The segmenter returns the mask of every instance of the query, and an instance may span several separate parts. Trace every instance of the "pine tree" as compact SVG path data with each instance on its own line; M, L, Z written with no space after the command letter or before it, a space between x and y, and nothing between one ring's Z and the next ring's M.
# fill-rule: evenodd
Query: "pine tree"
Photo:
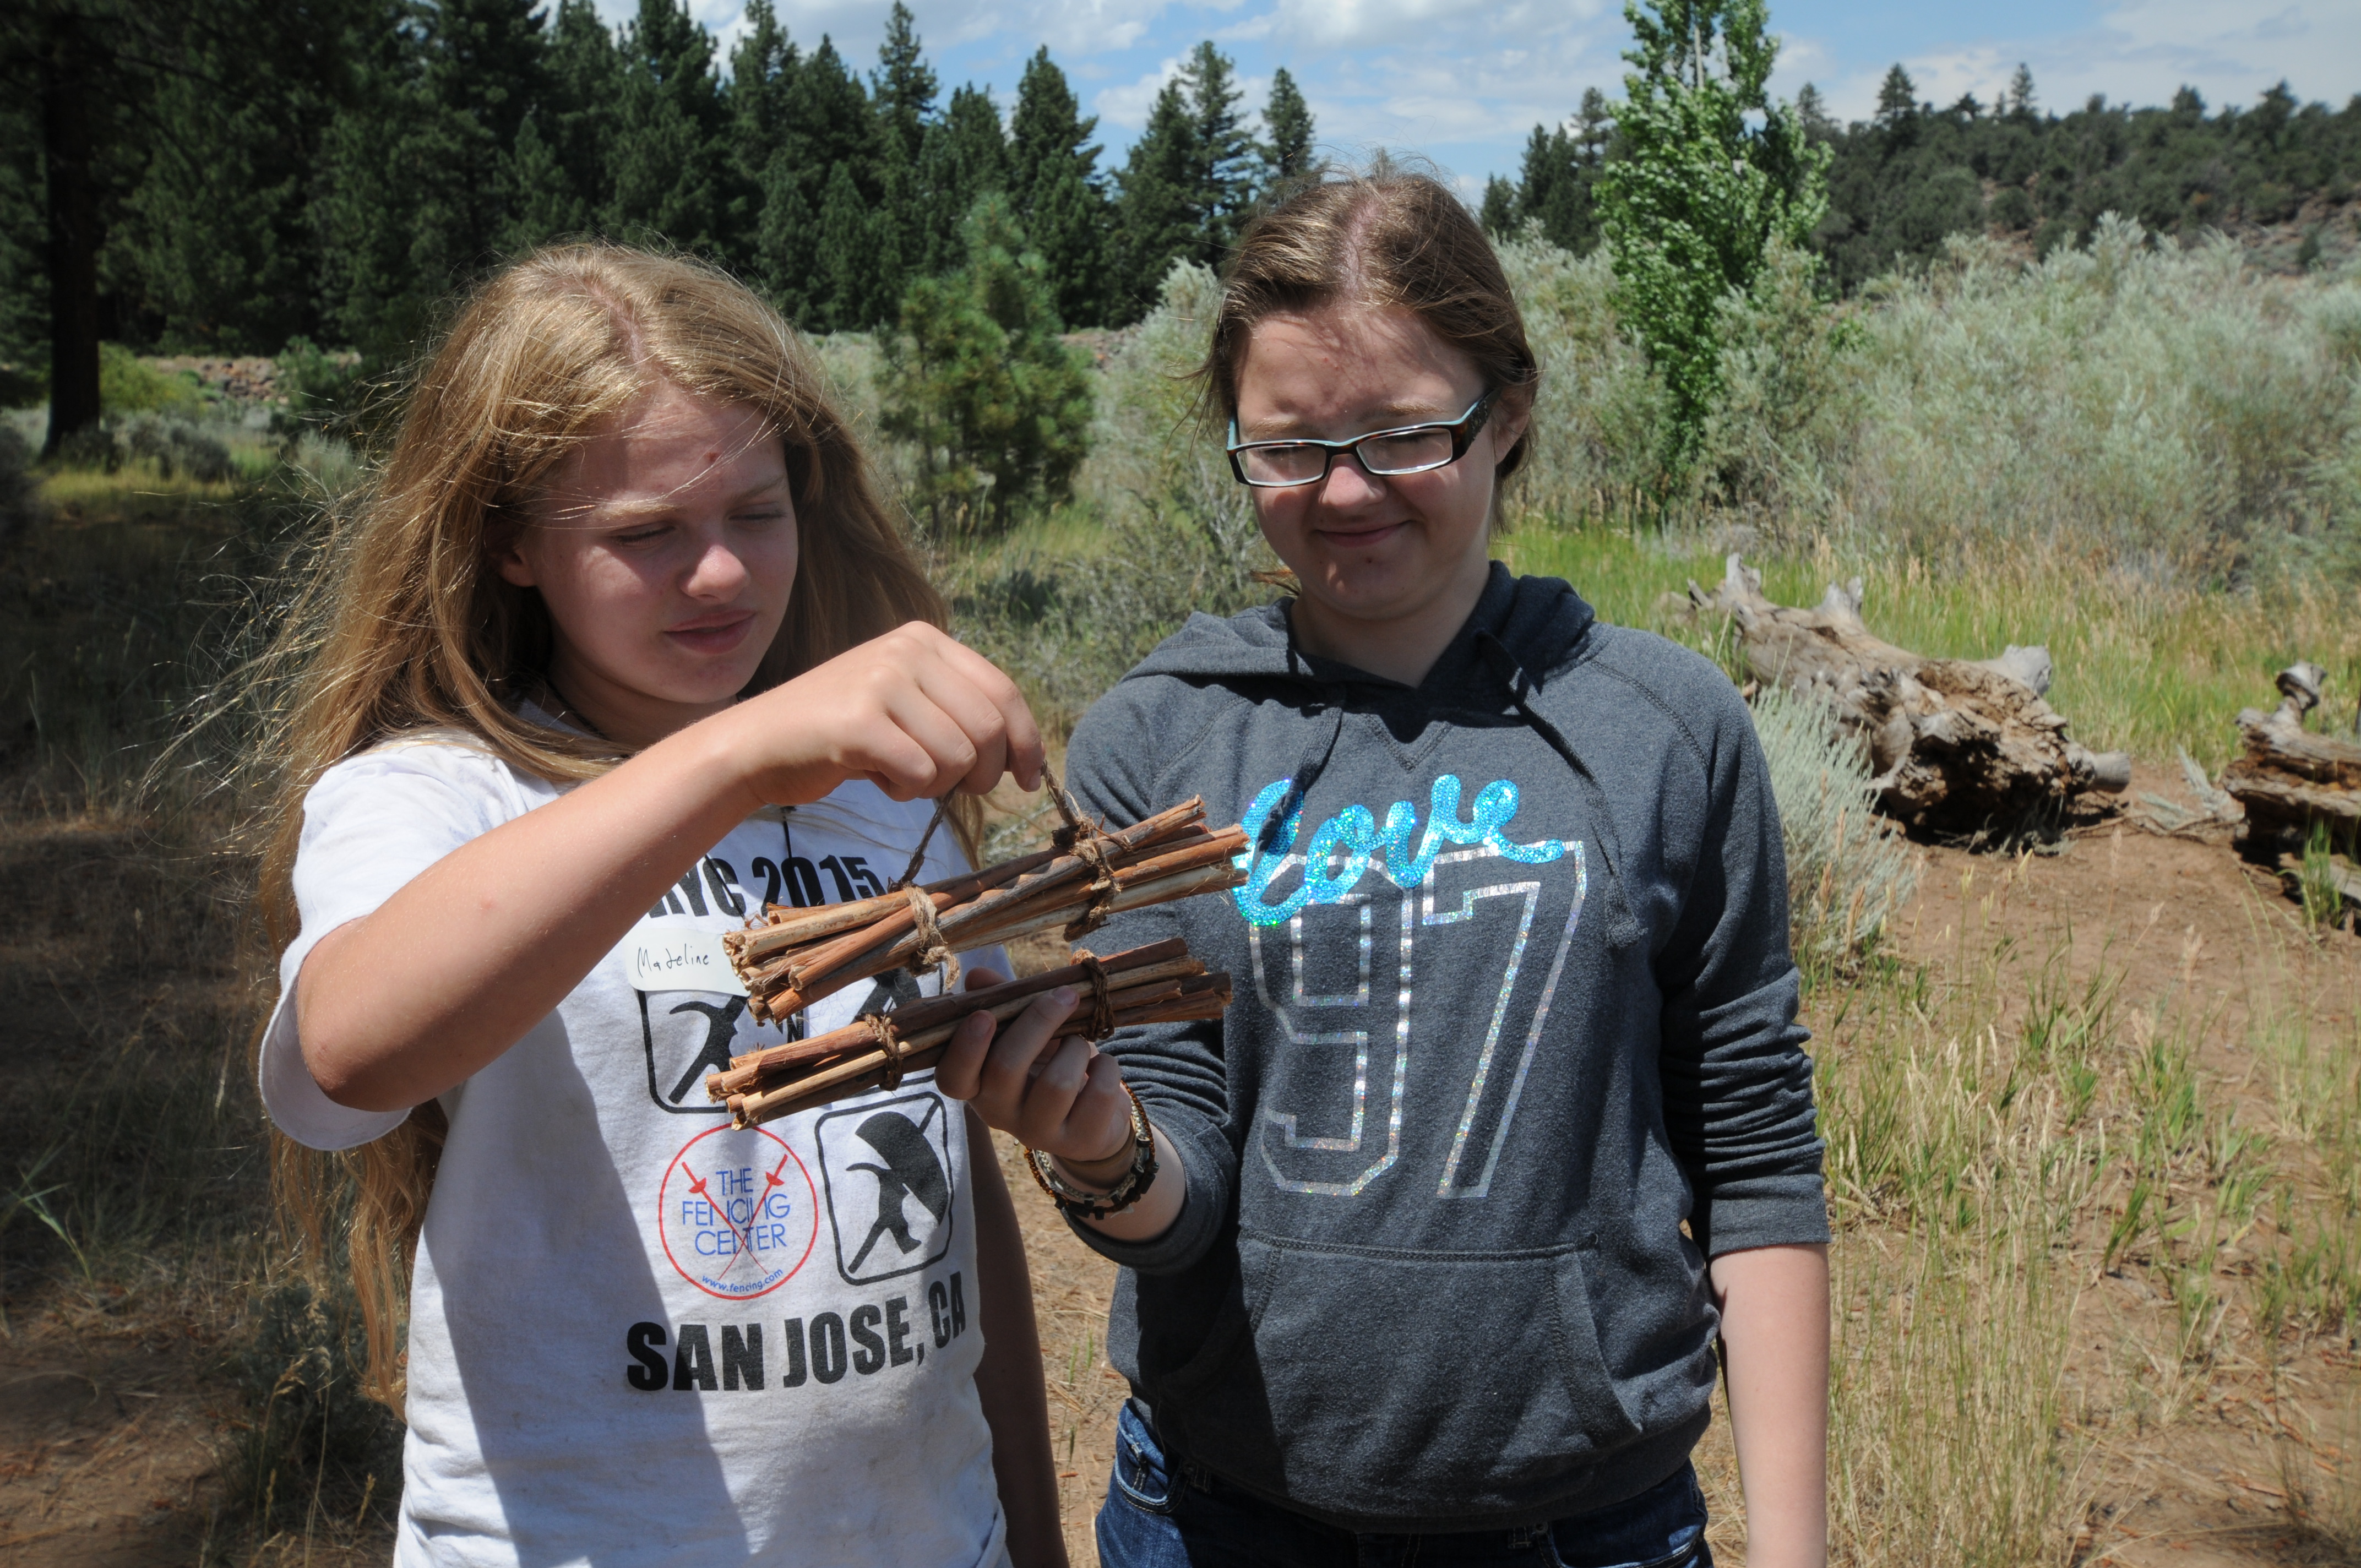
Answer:
M1234 64L1209 41L1203 41L1159 92L1141 137L1135 142L1119 181L1115 222L1117 297L1109 303L1112 316L1131 320L1154 298L1172 261L1183 258L1217 268L1236 238L1255 184L1255 145L1239 120Z
M822 236L789 151L783 147L774 152L760 184L761 204L750 273L754 282L788 320L809 327L825 319L820 262Z
M1198 45L1179 72L1190 112L1194 183L1192 201L1198 214L1197 260L1215 266L1235 241L1249 203L1255 179L1255 146L1236 108L1244 94L1235 84L1235 63L1206 39Z
M915 30L915 17L902 0L894 0L880 52L880 66L873 78L875 111L884 137L884 156L916 165L920 156L926 126L934 120L939 80L924 60L921 43Z
M652 237L695 249L713 251L730 203L728 163L722 145L723 113L719 82L712 67L713 39L687 11L686 0L640 0L638 16L625 31L620 48L625 65L610 163L613 191L603 218L607 227L622 236Z
M1690 464L1720 383L1719 318L1724 298L1751 289L1773 243L1802 248L1826 209L1827 146L1808 141L1792 108L1767 96L1764 85L1775 60L1778 41L1767 33L1764 0L1627 0L1625 14L1636 38L1617 129L1620 154L1603 169L1598 189L1604 233L1613 253L1619 313L1639 337L1665 382L1674 406L1663 460L1672 472Z
M1521 225L1516 184L1496 174L1488 177L1485 192L1479 210L1479 219L1487 232L1498 241L1514 237Z
M618 128L616 106L622 90L623 62L613 35L596 13L594 0L559 0L547 27L543 93L523 119L503 167L502 184L512 195L500 247L512 253L560 238L597 233L613 195L609 161Z
M763 274L767 209L774 185L773 167L788 138L799 52L778 20L772 0L751 0L742 15L746 31L731 52L731 72L722 93L728 128L726 145L731 167L733 191L726 221L727 259L750 275ZM793 185L791 162L782 170Z
M879 314L858 324L881 325L906 287L906 267L924 267L930 252L939 248L940 239L931 234L935 211L924 166L927 136L937 118L938 77L925 62L913 16L902 0L895 0L872 79L876 143L874 186L878 233L882 237L869 307Z
M1806 82L1799 91L1795 103L1796 116L1806 135L1817 140L1826 141L1837 135L1842 128L1827 111L1822 95L1813 83Z
M818 241L811 273L821 286L806 313L806 323L840 331L867 329L880 318L880 282L900 275L899 257L889 253L894 243L893 227L862 198L849 162L840 160L831 170L818 223Z
M1022 78L1009 128L1007 187L1026 218L1027 233L1044 261L1060 317L1071 325L1094 324L1104 319L1109 290L1103 270L1112 214L1096 170L1100 148L1090 140L1098 121L1080 115L1080 105L1064 75L1043 47L1030 59Z
M1312 113L1290 72L1283 66L1276 69L1263 115L1264 137L1257 148L1261 162L1261 181L1266 199L1310 173L1313 165L1314 126Z
M982 197L960 228L964 263L955 273L917 281L901 302L898 330L886 342L884 429L917 446L922 472L915 497L939 531L1001 530L1027 504L1063 499L1083 456L1093 406L1087 356L1063 344L1043 259L1027 247L1006 195L994 192Z
M922 155L922 177L926 208L918 228L922 246L916 254L917 266L928 276L958 265L962 254L961 224L982 194L1008 189L1007 146L996 109L988 94L971 84L954 90L942 118L927 126Z
M442 300L494 259L511 225L510 169L529 106L544 89L544 39L535 0L448 0L416 14L419 26L375 31L368 66L327 136L313 207L323 248L320 285L329 331L376 363L404 358L432 331Z
M2012 76L2007 93L2007 113L2010 117L2025 121L2031 121L2036 116L2037 102L2033 77L2026 63L2020 62Z
M1915 83L1901 63L1892 66L1882 82L1872 124L1886 133L1891 145L1903 146L1915 139L1918 110Z
M1118 180L1119 193L1115 205L1113 289L1107 316L1113 325L1135 321L1150 304L1174 260L1193 258L1200 232L1200 212L1196 200L1193 126L1180 81L1168 81L1157 94L1142 135L1135 141Z

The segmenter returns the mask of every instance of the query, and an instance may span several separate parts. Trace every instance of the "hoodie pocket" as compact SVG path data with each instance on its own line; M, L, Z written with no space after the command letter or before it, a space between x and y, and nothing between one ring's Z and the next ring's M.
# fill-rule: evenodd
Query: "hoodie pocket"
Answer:
M1317 1492L1386 1497L1385 1513L1471 1513L1561 1480L1568 1471L1641 1435L1604 1365L1580 1254L1572 1249L1512 1256L1406 1255L1239 1238L1251 1315L1250 1353L1221 1381L1215 1421L1250 1451L1263 1433L1291 1495L1318 1505Z

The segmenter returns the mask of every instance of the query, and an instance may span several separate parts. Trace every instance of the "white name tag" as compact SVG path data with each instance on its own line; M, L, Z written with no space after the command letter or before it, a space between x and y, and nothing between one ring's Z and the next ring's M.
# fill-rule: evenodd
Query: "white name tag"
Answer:
M722 946L722 932L648 925L627 939L631 983L641 992L689 991L746 995L747 988L731 966Z

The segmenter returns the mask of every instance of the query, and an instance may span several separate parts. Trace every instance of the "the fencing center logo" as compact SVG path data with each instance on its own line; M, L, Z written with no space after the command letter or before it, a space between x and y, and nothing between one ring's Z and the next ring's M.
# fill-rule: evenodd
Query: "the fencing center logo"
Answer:
M785 1141L761 1127L740 1130L722 1125L691 1138L668 1167L659 1189L660 1234L667 1256L681 1276L708 1294L727 1299L746 1300L770 1293L800 1269L817 1242L818 1198L807 1168Z
M852 1107L820 1117L815 1127L840 1275L848 1283L865 1284L918 1271L947 1255L952 1237L953 1197L949 1125L950 1113L939 1095L924 1091L888 1102Z

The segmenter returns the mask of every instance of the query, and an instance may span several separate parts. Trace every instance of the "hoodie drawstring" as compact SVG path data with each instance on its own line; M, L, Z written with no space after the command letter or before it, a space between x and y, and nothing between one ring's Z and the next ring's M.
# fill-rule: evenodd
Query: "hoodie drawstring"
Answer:
M1538 685L1508 648L1490 630L1477 632L1476 645L1494 674L1507 686L1514 705L1529 727L1554 750L1596 797L1595 836L1603 869L1608 905L1607 941L1611 948L1621 948L1639 941L1642 932L1622 883L1620 844L1615 832L1610 802L1599 780L1558 727L1537 710L1529 696Z

